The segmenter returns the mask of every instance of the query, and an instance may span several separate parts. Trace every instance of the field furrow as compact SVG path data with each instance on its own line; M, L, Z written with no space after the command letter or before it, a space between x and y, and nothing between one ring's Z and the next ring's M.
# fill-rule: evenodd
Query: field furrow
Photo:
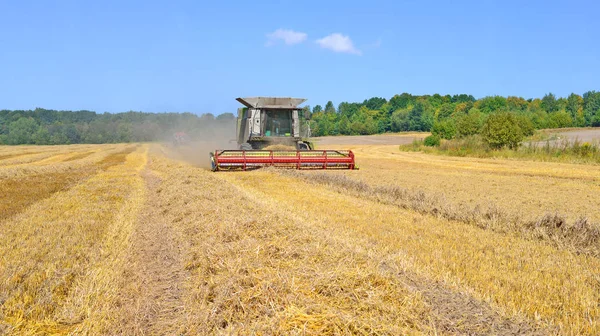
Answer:
M109 249L111 240L120 240L128 234L114 234L125 227L123 217L135 209L131 203L143 186L136 167L145 165L145 153L137 151L127 155L124 164L102 170L95 175L69 189L56 192L49 197L36 203L18 215L0 223L0 279L0 325L7 333L64 333L72 330L95 310L94 300L104 300L108 297L93 295L102 291L101 281L95 281L91 290L82 292L79 288L95 274L100 277L106 272L110 273L110 268L97 267L122 249L118 244L114 251Z
M14 168L0 172L0 222L24 210L31 205L52 195L57 192L67 190L100 171L125 162L126 155L134 150L134 145L115 152L104 151L95 158L86 162L77 162L88 157L94 152L71 155L73 163L69 165L55 165L48 169Z
M126 270L120 280L120 300L119 307L114 315L118 316L109 328L108 334L175 334L185 330L184 305L184 290L185 282L189 276L189 272L185 269L183 253L186 249L187 241L176 232L176 223L171 222L163 209L162 191L165 187L164 182L157 172L147 169L142 173L147 191L147 200L142 208L132 232L130 245L126 263Z

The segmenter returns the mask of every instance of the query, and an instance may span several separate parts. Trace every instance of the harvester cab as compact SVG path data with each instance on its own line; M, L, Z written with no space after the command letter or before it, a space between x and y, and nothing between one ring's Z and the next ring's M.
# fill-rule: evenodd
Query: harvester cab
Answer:
M308 139L310 135L310 127L306 121L305 136L301 136L301 122L307 120L309 116L305 115L301 118L303 110L299 105L307 100L300 98L264 97L250 97L235 99L245 106L238 109L237 129L237 136L238 150L218 150L210 154L213 171L226 170L245 170L267 166L301 169L356 169L352 151L342 150L316 150Z
M237 139L240 149L248 150L253 149L260 150L272 146L279 145L279 148L290 147L287 149L307 150L312 149L312 144L301 137L300 129L302 109L297 106L306 101L305 99L297 98L261 97L254 97L252 98L237 98L236 100L246 106L238 109L237 130Z

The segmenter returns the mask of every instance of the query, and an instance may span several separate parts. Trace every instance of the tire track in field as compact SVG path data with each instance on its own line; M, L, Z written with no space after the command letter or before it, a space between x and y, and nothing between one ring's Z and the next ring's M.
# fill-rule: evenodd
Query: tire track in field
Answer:
M172 227L172 222L165 216L168 205L160 197L162 179L151 171L147 170L142 173L147 187L147 202L138 218L138 222L133 232L129 271L125 274L124 283L129 284L124 287L124 305L121 309L122 313L119 333L139 335L154 334L158 335L175 334L175 331L182 328L183 304L183 285L187 275L182 260L182 243Z

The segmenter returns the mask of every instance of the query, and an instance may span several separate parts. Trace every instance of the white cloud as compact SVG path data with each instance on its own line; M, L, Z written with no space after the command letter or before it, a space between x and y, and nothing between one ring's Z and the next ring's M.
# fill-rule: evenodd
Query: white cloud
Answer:
M329 49L336 52L356 54L357 55L361 55L361 51L355 48L351 39L347 36L343 35L339 33L334 33L319 39L316 41L322 48Z
M292 45L296 44L301 43L307 39L307 33L297 32L292 30L282 29L278 29L271 33L267 34L268 41L267 42L267 46L274 45L279 41L283 41L287 45Z

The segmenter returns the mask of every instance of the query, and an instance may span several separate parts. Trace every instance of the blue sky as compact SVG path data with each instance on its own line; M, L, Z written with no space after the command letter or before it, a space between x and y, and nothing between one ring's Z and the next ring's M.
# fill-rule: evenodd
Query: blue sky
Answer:
M36 107L116 112L132 110L154 112L166 111L204 113L234 112L238 105L234 98L240 96L294 96L307 98L310 105L362 100L374 96L390 97L397 93L430 94L472 93L477 98L489 95L540 97L550 91L560 96L600 89L600 3L596 1L275 1L57 1L0 0L0 109L31 109Z

